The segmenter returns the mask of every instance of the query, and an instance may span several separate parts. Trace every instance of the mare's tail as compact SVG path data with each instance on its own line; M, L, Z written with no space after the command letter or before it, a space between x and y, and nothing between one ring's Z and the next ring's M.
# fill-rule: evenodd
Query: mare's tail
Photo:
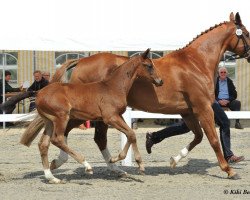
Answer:
M44 123L42 119L38 114L35 119L31 122L22 135L20 142L22 144L29 147L33 141L37 136L42 128L44 127ZM50 83L57 82L62 82L64 81L63 78L65 75L67 70L68 70L74 67L78 64L79 60L80 59L74 59L66 62L56 71L51 80Z
M57 82L65 82L65 79L66 71L74 67L78 64L79 60L80 59L72 59L67 61L58 69L57 69L50 82L50 83Z

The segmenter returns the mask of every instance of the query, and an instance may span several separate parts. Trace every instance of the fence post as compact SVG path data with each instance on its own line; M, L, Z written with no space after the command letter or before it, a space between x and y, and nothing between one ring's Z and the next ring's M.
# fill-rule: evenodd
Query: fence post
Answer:
M126 111L123 115L123 117L125 121L128 125L130 128L132 124L131 114L132 110L130 107L127 107ZM132 156L131 147L130 147L127 154L126 158L123 160L122 161L122 165L125 166L132 166ZM127 141L127 138L124 133L121 133L121 146L122 150Z

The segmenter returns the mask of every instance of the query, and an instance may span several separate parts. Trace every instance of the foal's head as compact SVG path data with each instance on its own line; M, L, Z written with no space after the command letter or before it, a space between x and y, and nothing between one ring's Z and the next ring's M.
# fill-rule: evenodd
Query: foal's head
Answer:
M230 15L230 22L233 22L234 26L233 33L231 39L228 41L230 42L229 45L230 49L229 50L239 55L240 57L245 58L246 58L249 63L250 61L250 40L249 33L245 26L242 23L241 18L238 12L237 12L235 16L234 15L232 12Z
M144 53L140 55L142 60L142 64L138 69L138 76L140 77L144 77L148 79L153 82L156 86L161 86L163 83L162 79L160 78L158 74L158 70L156 69L154 64L152 60L149 57L148 59L148 55L150 51L150 49L147 49Z

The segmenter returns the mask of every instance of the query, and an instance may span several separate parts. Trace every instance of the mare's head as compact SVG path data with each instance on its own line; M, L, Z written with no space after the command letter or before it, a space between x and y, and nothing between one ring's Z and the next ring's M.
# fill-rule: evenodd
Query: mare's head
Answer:
M230 15L230 21L233 25L232 34L228 41L229 41L228 49L227 50L231 51L237 54L242 58L246 58L249 63L250 61L250 40L249 33L245 26L242 23L241 18L238 12L237 12L235 16L234 15L232 12Z
M147 49L144 53L140 55L140 56L142 60L142 64L138 69L138 73L136 74L140 77L143 77L148 79L152 82L157 86L161 86L163 83L162 79L160 78L158 74L158 70L156 69L154 64L150 58L148 57L150 50L151 49Z

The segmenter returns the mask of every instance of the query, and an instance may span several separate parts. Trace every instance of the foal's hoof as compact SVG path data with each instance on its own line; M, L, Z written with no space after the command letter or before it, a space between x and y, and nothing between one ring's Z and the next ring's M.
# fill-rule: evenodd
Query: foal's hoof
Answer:
M173 157L171 157L170 160L170 166L171 168L175 168L177 164Z
M91 175L93 175L93 169L85 169L85 173Z
M53 160L50 165L50 170L52 170L57 169L56 162L57 161Z
M145 175L145 170L140 170L137 172L141 175Z
M242 178L236 173L234 175L230 176L228 176L228 178L234 180L238 180Z
M117 160L113 157L111 157L109 161L109 163L115 163L116 161Z
M66 184L66 181L65 180L61 180L56 178L54 179L49 180L49 184Z

